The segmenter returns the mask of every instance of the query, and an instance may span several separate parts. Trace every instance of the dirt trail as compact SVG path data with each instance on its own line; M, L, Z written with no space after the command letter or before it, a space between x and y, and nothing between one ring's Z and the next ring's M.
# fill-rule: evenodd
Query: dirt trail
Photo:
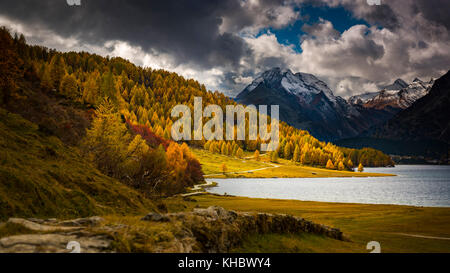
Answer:
M267 167L255 169L243 171L233 172L220 173L204 175L204 177L213 176L221 175L226 174L234 174L245 173L249 173L264 170L269 169L276 168L280 167L280 165L276 165L271 163L265 163L271 165L270 167Z

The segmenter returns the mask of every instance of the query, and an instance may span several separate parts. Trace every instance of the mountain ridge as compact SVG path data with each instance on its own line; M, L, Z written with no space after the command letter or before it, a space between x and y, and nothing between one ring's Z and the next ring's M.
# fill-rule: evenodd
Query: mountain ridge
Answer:
M388 106L395 108L405 109L409 107L416 101L426 95L429 91L435 80L431 80L428 82L424 82L417 78L413 82L404 87L400 89L388 89L386 88L380 91L379 91L377 95L367 100L363 105L364 107L368 108L383 109Z
M450 146L450 113L448 107L450 104L450 71L436 80L426 95L418 99L409 107L400 111L387 121L371 128L355 138L343 139L338 141L337 144L343 146L351 148L371 147L392 155L397 155L403 157L408 156L413 158L405 158L408 160L413 160L413 162L449 164ZM415 79L415 83L420 83L420 79Z
M235 99L238 103L259 105L263 104L266 105L275 104L280 105L280 119L297 128L309 131L314 136L322 140L331 141L342 138L355 136L377 123L385 121L386 117L390 112L388 111L368 110L351 105L346 100L339 96L335 96L326 83L315 76L311 74L299 72L293 73L288 69L283 69L276 67L262 73L238 95ZM370 113L375 116L367 119L364 117Z
M450 70L444 75L437 79L426 95L418 99L409 107L400 112L378 129L375 135L384 135L393 138L404 138L416 140L419 139L434 139L450 143L450 113L448 107L450 104Z

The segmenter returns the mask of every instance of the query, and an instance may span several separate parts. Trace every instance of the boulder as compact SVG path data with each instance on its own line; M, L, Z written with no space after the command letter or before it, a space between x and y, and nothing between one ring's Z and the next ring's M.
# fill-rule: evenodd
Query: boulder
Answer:
M81 218L70 220L59 222L58 225L62 226L81 227L92 227L99 226L104 220L104 219L98 216L92 216L94 217L85 218Z
M169 216L160 214L155 212L152 212L141 218L142 221L146 221L163 222L168 222L170 221L170 217Z
M103 236L97 235L86 236L80 237L75 235L63 234L26 234L22 235L19 235L7 237L0 239L0 253L37 253L35 252L43 253L67 253L73 251L66 248L70 242L75 242L79 244L80 248L80 253L90 253L107 252L110 248L111 240Z

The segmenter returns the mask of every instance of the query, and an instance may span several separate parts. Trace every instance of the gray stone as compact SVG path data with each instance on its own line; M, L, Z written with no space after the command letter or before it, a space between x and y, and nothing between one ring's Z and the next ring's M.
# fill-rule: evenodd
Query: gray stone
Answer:
M158 213L154 212L152 212L140 219L143 221L147 221L162 222L166 222L170 221L170 218L166 215L162 215Z
M94 217L85 218L81 218L70 220L60 222L57 224L63 226L80 227L87 226L91 227L98 226L104 221L104 219L98 216L92 216Z
M75 235L61 234L26 234L24 235L19 235L7 237L0 239L0 253L67 253L72 251L67 249L68 243L74 241L79 243L81 253L91 253L104 252L109 250L112 241L103 236L95 235L80 237Z
M76 227L55 226L45 225L30 221L25 219L19 218L9 218L8 223L24 226L27 229L34 231L45 232L66 231L80 229Z

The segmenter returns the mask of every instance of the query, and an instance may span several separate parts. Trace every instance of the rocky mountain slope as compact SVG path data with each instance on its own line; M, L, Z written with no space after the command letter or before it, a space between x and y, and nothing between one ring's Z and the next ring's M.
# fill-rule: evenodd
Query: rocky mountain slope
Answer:
M412 106L402 111L382 126L379 127L373 134L374 136L381 137L418 140L423 139L432 139L450 143L450 71L438 79L430 89L428 94L414 102ZM416 86L422 86L422 82L415 80Z
M349 103L353 105L362 105L366 103L369 100L373 98L379 94L379 92L367 92L369 93L365 93L357 95L352 96L347 100L348 102Z
M424 82L417 78L412 82L412 83L400 89L390 89L386 88L382 90L375 96L369 99L365 102L362 105L366 108L384 109L388 107L403 109L410 107L414 102L427 94L433 85L434 81ZM390 88L395 88L396 84L394 83Z
M386 153L390 154L406 156L412 156L424 162L449 163L450 123L450 71L443 76L436 80L426 95L416 101L408 108L404 109L383 124L374 127L363 133L357 138L344 139L336 143L346 147L356 148L365 147L372 147L381 150ZM417 80L407 87L416 86L420 90L426 83ZM409 90L403 89L405 93Z
M355 105L363 105L375 97L380 94L381 90L377 92L369 92L357 95L352 96L347 100L350 104ZM397 91L408 86L406 82L401 79L397 79L391 84L381 89L390 91L395 90Z
M360 109L350 104L345 100L339 96L335 96L327 84L311 74L303 73L293 73L288 69L274 68L263 73L248 86L236 97L236 101L243 104L266 105L280 105L280 119L297 128L307 130L315 137L324 140L329 141L354 136L374 125L385 120L388 113L378 109L370 110Z

